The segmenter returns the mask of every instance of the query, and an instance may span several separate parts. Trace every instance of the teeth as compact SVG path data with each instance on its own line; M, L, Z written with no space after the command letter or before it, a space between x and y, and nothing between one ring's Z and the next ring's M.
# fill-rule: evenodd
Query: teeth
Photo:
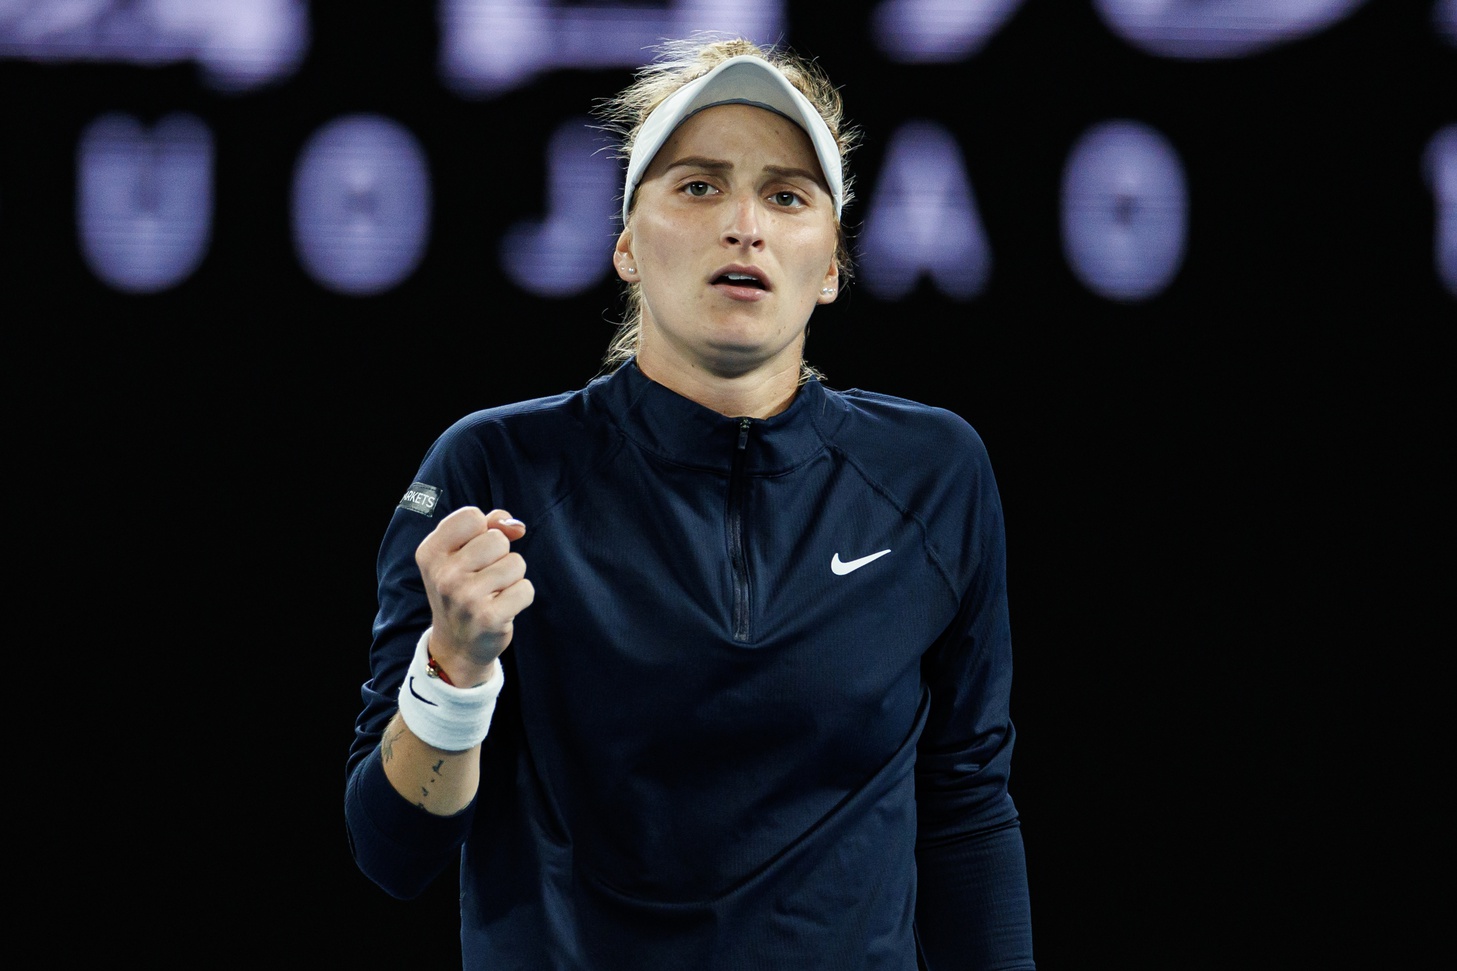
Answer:
M757 282L757 278L747 274L730 272L725 275L731 280L747 280Z

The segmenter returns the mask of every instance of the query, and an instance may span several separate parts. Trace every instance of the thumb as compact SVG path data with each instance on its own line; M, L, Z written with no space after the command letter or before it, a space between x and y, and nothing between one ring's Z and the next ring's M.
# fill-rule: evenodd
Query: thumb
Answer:
M522 538L526 530L525 523L511 515L507 510L496 509L487 514L487 528L500 530L507 538L513 542Z

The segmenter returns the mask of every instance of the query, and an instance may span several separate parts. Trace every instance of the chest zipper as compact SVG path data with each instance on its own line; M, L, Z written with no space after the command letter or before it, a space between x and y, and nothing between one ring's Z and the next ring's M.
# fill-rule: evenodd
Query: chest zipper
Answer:
M745 417L739 419L739 432L732 462L729 488L727 526L727 538L730 556L734 593L732 620L735 641L746 641L749 637L750 609L750 580L744 541L743 516L744 499L747 488L747 476L744 471L747 444L752 419Z

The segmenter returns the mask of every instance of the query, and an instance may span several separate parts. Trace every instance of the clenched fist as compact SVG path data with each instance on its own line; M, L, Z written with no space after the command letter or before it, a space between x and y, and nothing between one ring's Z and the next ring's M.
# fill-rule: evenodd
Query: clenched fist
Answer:
M525 577L526 563L519 553L511 552L511 543L525 535L525 525L500 508L484 514L478 507L466 506L447 515L416 549L416 558L432 611L431 654L455 686L469 687L490 679L492 662L510 645L515 617L534 601L534 587Z

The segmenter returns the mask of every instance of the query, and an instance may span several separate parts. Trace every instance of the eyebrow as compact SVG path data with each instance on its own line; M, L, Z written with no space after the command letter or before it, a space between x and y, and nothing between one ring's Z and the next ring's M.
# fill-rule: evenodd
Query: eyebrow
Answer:
M701 156L689 156L674 161L667 166L665 172L680 167L704 169L719 172L731 171L735 166L730 162ZM822 177L810 170L796 167L769 165L764 170L779 177L796 177L809 180L822 189L828 190Z

